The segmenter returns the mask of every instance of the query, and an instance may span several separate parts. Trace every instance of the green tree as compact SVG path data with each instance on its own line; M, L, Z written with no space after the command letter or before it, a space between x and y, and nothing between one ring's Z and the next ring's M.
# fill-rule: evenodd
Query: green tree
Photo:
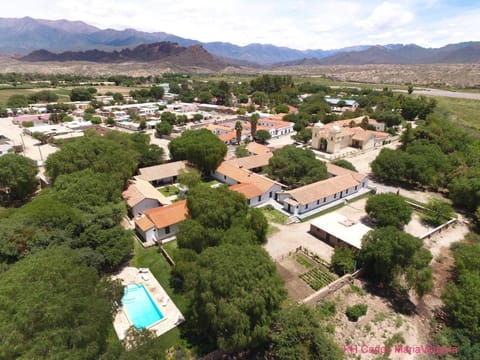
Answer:
M411 85L409 85L407 89L407 91L409 95L413 93L414 89L415 88Z
M357 304L347 308L346 313L346 315L349 320L349 321L356 322L362 316L366 315L368 307L366 304Z
M199 255L195 265L198 270L184 275L193 278L190 282L193 286L187 294L191 307L187 314L189 320L188 325L190 334L205 345L210 345L212 349L219 348L228 352L233 352L243 349L256 349L267 342L271 325L275 315L286 296L280 277L276 273L275 266L267 253L258 246L249 246L223 245L208 248Z
M432 272L429 265L432 258L431 252L424 248L421 240L401 231L394 227L388 226L371 231L365 235L362 241L362 248L359 254L359 262L363 266L365 275L372 281L377 284L383 284L391 286L396 289L403 290L414 289L419 296L423 296L433 288Z
M332 164L357 172L357 170L353 164L347 160L343 159L338 159L340 160L336 160L332 161Z
M303 128L299 131L298 131L296 135L294 135L294 140L304 142L302 143L307 144L312 138L312 130L309 128Z
M163 111L161 115L161 121L163 122L167 122L173 125L176 123L176 118L177 118L175 114L171 112L167 111Z
M275 107L275 112L278 114L282 113L287 114L289 112L289 108L288 105L284 104L280 104Z
M443 201L433 198L432 197L426 206L425 212L421 214L421 217L428 222L434 225L434 226L438 226L446 222L452 218L455 217L455 213L452 208L451 205Z
M41 142L39 143L42 145L43 145L47 143L49 138L49 135L45 133L39 132L34 132L32 135L33 138Z
M34 103L43 102L57 102L59 98L57 94L52 91L44 90L42 91L36 92L33 94L29 95L28 100Z
M143 167L147 167L156 165L161 164L165 161L165 153L164 149L159 146L155 144L149 144L147 148L142 150L138 165L139 168Z
M479 340L480 332L480 291L480 275L479 277L480 265L479 259L480 251L480 244L478 241L478 235L470 234L467 239L469 243L457 243L452 246L456 266L455 270L456 274L455 280L447 284L442 296L445 306L445 310L448 316L447 321L449 328L445 330L442 335L446 338L444 343L450 343L452 341L459 346L460 353L458 358L475 358L475 352L480 346Z
M14 95L10 96L6 103L7 107L14 108L20 108L28 106L29 102L26 96L22 95Z
M400 151L396 151L388 148L383 148L375 159L371 165L372 171L375 176L386 181L396 183L407 180L407 156L404 152Z
M244 145L239 145L241 146L236 147L235 152L235 156L238 158L245 157L249 156L249 152L248 151Z
M368 198L365 209L369 217L376 222L380 226L394 226L398 228L401 228L408 223L411 219L413 211L410 205L408 205L404 199L397 195L389 193L379 194L371 196Z
M211 103L211 101L213 97L212 93L209 91L203 91L199 93L197 97L199 102L202 103L207 104Z
M476 176L471 176L467 175L465 176L461 176L454 178L448 186L449 192L449 196L452 200L455 205L460 206L472 212L476 210L480 205L480 179Z
M240 121L236 121L235 125L236 137L236 141L238 145L241 143L241 137L243 128L241 123Z
M183 185L187 187L188 189L192 189L197 185L201 183L201 175L196 169L190 168L188 170L182 169L179 174L178 177L178 182Z
M153 99L158 100L162 99L164 95L164 91L163 87L156 86L152 86L149 91L150 95Z
M176 161L181 160L186 160L195 165L202 173L207 174L216 169L223 160L227 151L227 146L215 135L206 129L202 129L198 130L188 130L183 132L181 136L172 140L169 144L169 148L172 159Z
M128 145L128 136L125 138L125 145L117 141L113 139L116 132L112 132L108 136L104 137L96 136L88 136L72 140L62 146L61 150L49 156L45 165L47 174L50 176L53 182L60 174L67 174L90 168L95 172L106 173L110 174L112 177L121 179L125 181L132 176L137 166L132 154L125 146ZM112 136L112 140L107 137Z
M166 121L161 121L156 124L156 136L159 137L166 136L170 135L173 129L173 125Z
M93 99L93 95L94 93L87 88L75 88L71 90L70 97L71 101L90 101Z
M266 130L261 129L261 130L256 131L256 133L255 140L261 144L266 144L269 139L271 139L271 137L270 133Z
M6 359L22 358L26 359L53 358L72 359L98 359L106 347L108 335L111 328L113 301L119 299L110 297L111 292L106 290L112 287L106 282L100 282L96 270L79 264L76 252L66 248L52 248L28 256L11 267L0 279L0 331L3 335L0 339L0 357Z
M38 184L38 180L36 179L37 169L35 161L20 155L14 154L7 154L0 157L0 195L6 198L8 202L15 200L23 201L33 194L37 188Z
M342 276L349 273L353 273L356 264L355 257L355 253L349 248L336 246L334 249L334 253L332 256L331 263L334 270L338 275Z
M269 164L266 169L268 174L273 178L284 184L290 185L307 184L326 179L328 176L325 163L315 158L315 154L310 150L301 149L291 145L288 145L274 152L274 156L269 159Z
M272 328L270 351L269 352L269 358L280 359L298 359L296 360L311 359L334 360L343 359L343 352L329 335L322 329L319 317L315 312L305 305L286 305L280 312Z
M115 124L115 121L113 117L109 116L110 117L107 117L106 121L105 121L107 125L112 126Z
M141 119L139 123L139 130L145 130L147 128L147 124L145 119Z
M115 102L119 103L124 101L124 97L122 93L117 92L113 94L113 98L115 101Z
M260 117L258 113L255 113L251 115L249 120L251 128L251 134L252 140L255 140L256 136L257 127L258 121Z
M257 105L262 106L267 104L269 99L267 94L264 92L260 91L256 91L251 95L251 99L253 103Z

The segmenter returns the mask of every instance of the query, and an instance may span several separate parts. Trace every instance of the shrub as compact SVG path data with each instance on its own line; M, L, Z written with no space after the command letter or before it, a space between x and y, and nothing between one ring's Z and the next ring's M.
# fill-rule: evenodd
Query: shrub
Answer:
M358 318L362 316L366 315L368 307L367 305L363 304L357 304L355 305L347 308L346 313L348 320L354 322L358 321Z

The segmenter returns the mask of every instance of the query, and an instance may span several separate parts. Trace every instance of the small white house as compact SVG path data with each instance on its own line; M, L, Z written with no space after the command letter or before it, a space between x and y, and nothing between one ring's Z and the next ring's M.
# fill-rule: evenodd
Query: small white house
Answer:
M174 236L178 230L178 225L188 217L188 210L186 200L182 200L169 205L146 210L139 216L135 218L135 230L140 239L145 242L160 242L165 239Z
M140 179L135 179L122 194L123 199L126 201L129 212L132 217L142 213L146 210L158 207L163 205L167 205L171 203L165 196L158 191L148 182Z

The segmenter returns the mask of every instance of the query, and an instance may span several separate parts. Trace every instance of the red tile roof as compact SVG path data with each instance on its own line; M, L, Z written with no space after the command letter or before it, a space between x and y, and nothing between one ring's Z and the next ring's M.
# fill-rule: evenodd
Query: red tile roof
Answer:
M186 200L181 200L170 205L158 208L150 209L144 211L144 215L146 215L155 226L157 228L162 228L176 224L177 224L184 220L188 217L188 210Z
M230 190L238 192L242 194L248 199L252 199L259 196L263 195L263 191L253 184L249 183L238 183L240 184L236 184L229 187Z

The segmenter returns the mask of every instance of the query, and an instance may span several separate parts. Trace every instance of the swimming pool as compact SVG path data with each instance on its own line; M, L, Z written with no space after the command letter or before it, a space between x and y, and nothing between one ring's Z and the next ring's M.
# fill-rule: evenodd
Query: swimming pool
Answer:
M150 294L144 285L136 284L130 284L125 287L124 294L121 300L129 319L137 329L147 328L164 318L164 316L150 295Z

